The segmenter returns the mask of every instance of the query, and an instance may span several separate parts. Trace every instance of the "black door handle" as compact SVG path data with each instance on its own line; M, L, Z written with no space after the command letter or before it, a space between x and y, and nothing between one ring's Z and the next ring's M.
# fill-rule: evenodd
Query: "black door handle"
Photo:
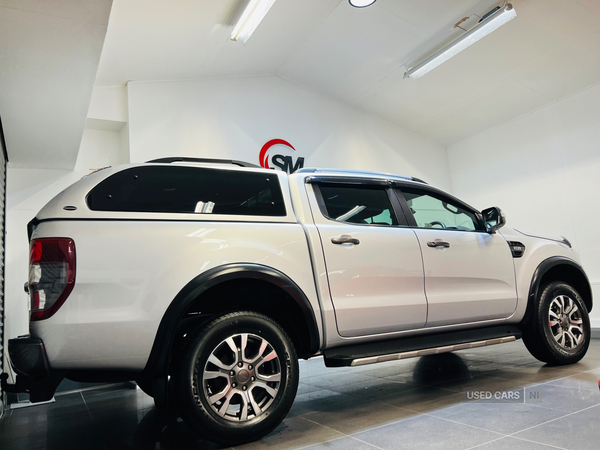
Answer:
M334 244L338 244L339 245L347 243L351 243L352 244L357 245L360 243L359 239L353 238L351 236L347 235L341 235L343 236L331 238L331 242Z
M427 242L428 247L435 248L440 247L449 248L450 246L450 244L449 243L444 241L436 240L437 241L433 241Z

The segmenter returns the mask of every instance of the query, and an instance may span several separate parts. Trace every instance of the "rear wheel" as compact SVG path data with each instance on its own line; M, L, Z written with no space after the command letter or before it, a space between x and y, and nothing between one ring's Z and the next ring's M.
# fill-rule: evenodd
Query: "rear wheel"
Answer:
M283 329L268 317L254 312L236 312L218 318L207 324L192 337L186 346L180 361L176 384L178 403L183 420L194 430L209 439L224 445L232 445L255 440L269 433L281 422L291 408L297 390L299 375L297 357L291 341Z
M563 365L576 363L583 358L589 346L591 334L589 316L585 304L575 289L565 282L552 282L547 284L541 289L539 297L531 318L523 328L523 341L532 355L541 361L555 365Z

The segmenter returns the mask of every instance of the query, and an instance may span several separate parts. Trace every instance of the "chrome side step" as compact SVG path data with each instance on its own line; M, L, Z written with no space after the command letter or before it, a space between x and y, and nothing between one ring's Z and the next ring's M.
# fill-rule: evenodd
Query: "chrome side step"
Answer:
M420 350L389 354L355 359L351 362L350 366L358 366L405 359L423 356L451 352L461 350L481 347L504 343L511 342L516 340L516 336L508 336L504 337L465 343L424 349Z

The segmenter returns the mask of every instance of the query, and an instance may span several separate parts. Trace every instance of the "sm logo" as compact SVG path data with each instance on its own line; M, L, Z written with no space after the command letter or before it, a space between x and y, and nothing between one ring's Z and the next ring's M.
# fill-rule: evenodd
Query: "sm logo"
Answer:
M269 169L274 167L270 167L269 162L269 158L272 165L290 174L304 167L304 157L297 157L295 162L293 157L295 149L291 144L284 140L280 139L273 139L264 144L259 154L259 159L261 167Z

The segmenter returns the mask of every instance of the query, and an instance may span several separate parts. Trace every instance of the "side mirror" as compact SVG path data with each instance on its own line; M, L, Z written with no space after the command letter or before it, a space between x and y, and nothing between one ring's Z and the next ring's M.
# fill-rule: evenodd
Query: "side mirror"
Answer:
M482 211L483 218L485 223L486 229L488 233L493 233L500 228L506 224L506 219L504 213L497 207L492 207L486 209Z

